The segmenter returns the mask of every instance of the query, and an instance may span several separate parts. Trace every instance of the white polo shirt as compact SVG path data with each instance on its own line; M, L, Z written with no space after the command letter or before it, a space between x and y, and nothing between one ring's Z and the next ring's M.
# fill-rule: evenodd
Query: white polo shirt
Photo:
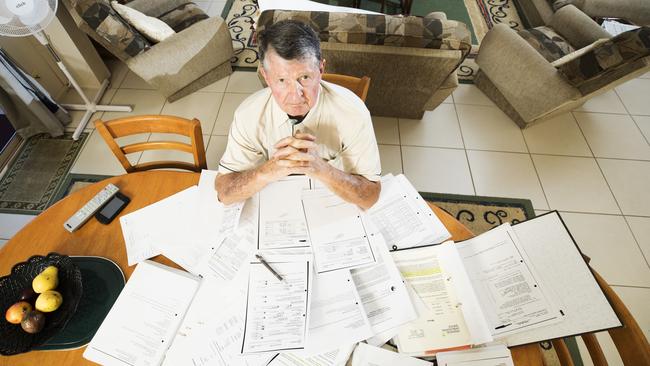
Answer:
M346 172L363 176L372 181L380 180L381 168L379 154L370 114L364 103L350 90L321 80L319 96L315 105L300 124L295 126L296 130L314 135L320 150L320 156L333 166ZM287 115L280 107L273 97L270 88L266 88L253 94L241 103L235 112L230 131L226 150L219 164L219 173L240 172L254 168L268 160L275 151L273 147L279 140L292 135L292 126Z

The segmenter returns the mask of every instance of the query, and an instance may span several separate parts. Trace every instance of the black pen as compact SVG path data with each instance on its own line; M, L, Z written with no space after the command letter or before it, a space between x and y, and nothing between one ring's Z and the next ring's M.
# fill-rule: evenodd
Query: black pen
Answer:
M270 272L278 278L278 280L283 281L283 279L280 274L279 274L258 254L255 255L255 256Z
M510 324L505 324L495 327L495 330L497 330L505 328L511 325L513 323L508 323Z

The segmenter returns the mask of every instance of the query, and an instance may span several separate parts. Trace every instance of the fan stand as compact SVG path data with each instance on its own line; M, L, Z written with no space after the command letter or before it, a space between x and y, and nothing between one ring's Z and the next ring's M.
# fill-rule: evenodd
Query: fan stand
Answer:
M131 112L133 107L126 105L100 105L98 104L105 92L109 84L109 79L104 80L101 85L99 90L91 102L84 92L70 73L56 52L51 46L46 35L42 31L34 32L34 36L38 39L40 43L46 47L55 60L58 66L62 71L83 100L84 104L61 104L62 107L68 110L82 111L86 111L74 132L72 138L77 141L84 130L93 113L106 111L113 112Z

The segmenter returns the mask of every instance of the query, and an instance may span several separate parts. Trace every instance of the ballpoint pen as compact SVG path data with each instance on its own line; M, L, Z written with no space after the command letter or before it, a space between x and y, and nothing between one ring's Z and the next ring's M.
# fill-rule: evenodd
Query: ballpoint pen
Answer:
M280 274L279 274L258 254L256 254L255 257L276 277L281 281L283 281L283 279Z

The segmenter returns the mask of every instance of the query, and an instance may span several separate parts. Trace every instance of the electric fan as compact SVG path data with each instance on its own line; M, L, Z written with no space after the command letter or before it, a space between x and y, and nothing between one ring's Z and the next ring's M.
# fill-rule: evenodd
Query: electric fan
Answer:
M83 99L84 104L61 104L64 109L86 111L73 135L74 140L78 139L93 113L100 111L129 112L133 109L129 106L97 105L109 84L109 79L103 81L98 92L92 101L87 97L50 44L47 36L43 31L50 23L56 14L57 6L57 0L0 0L0 35L14 37L34 35L42 45L46 47L70 83Z

